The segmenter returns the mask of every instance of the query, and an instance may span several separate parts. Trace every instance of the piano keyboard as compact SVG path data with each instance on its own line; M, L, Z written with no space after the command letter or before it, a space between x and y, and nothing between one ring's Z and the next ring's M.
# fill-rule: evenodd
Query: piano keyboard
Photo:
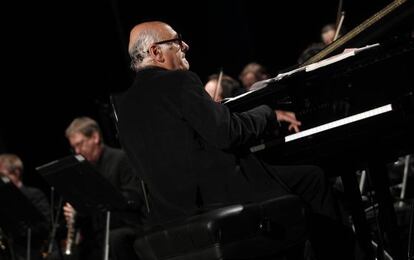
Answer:
M335 128L359 121L392 111L393 109L391 103L383 106L373 109L357 114L338 120L309 129L293 134L284 137L284 142L287 143L292 141L310 136L316 134ZM255 152L266 149L266 144L259 144L261 145L254 146L250 148L250 152Z

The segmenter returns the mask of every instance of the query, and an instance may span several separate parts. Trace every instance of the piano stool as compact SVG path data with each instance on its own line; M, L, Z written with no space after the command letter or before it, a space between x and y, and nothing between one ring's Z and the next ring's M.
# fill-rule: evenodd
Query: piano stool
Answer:
M194 260L261 259L278 259L291 248L300 244L306 240L308 227L307 218L307 207L296 195L287 195L258 203L240 204L227 206L213 210L181 220L171 222L161 226L153 226L134 242L134 247L136 252L141 260Z

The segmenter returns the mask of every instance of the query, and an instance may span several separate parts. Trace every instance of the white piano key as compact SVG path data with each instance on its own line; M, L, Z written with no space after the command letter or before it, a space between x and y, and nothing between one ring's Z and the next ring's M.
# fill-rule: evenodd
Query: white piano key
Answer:
M372 117L392 111L393 109L391 104L383 106L364 112L348 117L338 120L322 125L299 132L285 137L285 142L289 142L312 135L326 131L335 128L345 125Z

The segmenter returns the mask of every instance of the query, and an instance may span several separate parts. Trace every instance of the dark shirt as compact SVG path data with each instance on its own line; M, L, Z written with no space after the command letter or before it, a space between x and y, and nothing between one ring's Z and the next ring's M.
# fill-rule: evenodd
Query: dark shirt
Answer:
M98 172L107 180L119 191L121 192L126 199L131 205L134 204L130 212L111 212L111 217L110 228L114 229L127 226L135 228L140 227L142 220L141 207L143 204L141 201L140 182L138 177L134 172L125 154L122 150L104 146L103 152L95 166ZM77 220L84 236L89 237L96 237L96 233L102 233L105 227L106 219L106 214L101 214L89 218L81 217Z
M153 67L139 71L131 88L117 99L120 140L132 163L148 186L151 198L151 219L154 224L192 215L203 210L239 202L258 200L271 194L279 194L280 187L267 173L260 163L252 155L236 155L232 150L261 136L267 129L276 127L277 123L274 111L269 107L263 105L242 113L231 113L226 106L214 102L205 90L198 76L189 71L171 71L160 68Z
M20 190L40 213L44 217L42 221L36 222L31 226L31 259L40 259L40 255L42 250L46 248L48 238L51 224L50 223L50 208L49 203L46 197L43 192L36 188L23 185ZM27 244L27 225L22 224L17 234L13 235L14 244L13 248L17 256L17 258L26 256Z
M34 238L45 239L48 237L48 233L50 225L50 208L49 203L46 197L43 192L36 188L23 185L20 189L21 191L29 200L42 215L43 215L44 219L42 222L36 224L32 229L32 234Z
M303 63L318 53L323 49L324 49L326 45L324 43L320 42L321 43L314 43L309 46L303 51L298 59L298 63L299 65Z
M138 176L133 170L124 151L106 146L105 145L103 151L98 161L95 165L99 173L104 177L121 192L128 201L139 202L141 198L140 193L140 184Z

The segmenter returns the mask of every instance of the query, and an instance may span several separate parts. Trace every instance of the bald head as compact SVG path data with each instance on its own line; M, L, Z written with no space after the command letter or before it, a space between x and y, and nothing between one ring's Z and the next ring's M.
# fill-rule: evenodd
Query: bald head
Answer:
M185 53L188 49L188 45L179 39L178 35L171 26L163 22L157 21L150 22L145 22L137 25L131 29L128 49L132 62L131 67L135 70L150 65L163 67L168 69L188 69L188 63L185 59ZM175 62L173 55L168 55L167 51L172 49L174 43L177 46L180 53L177 54L175 58L181 59L181 62L184 66L184 68L178 64L174 63L180 63L177 59ZM157 44L165 41L169 41L162 44ZM168 44L167 48L162 46Z
M136 42L141 34L151 34L156 38L161 38L160 35L164 29L168 27L171 28L168 24L158 21L153 21L151 22L145 22L134 26L130 33L129 44L128 50L129 49L131 49Z

